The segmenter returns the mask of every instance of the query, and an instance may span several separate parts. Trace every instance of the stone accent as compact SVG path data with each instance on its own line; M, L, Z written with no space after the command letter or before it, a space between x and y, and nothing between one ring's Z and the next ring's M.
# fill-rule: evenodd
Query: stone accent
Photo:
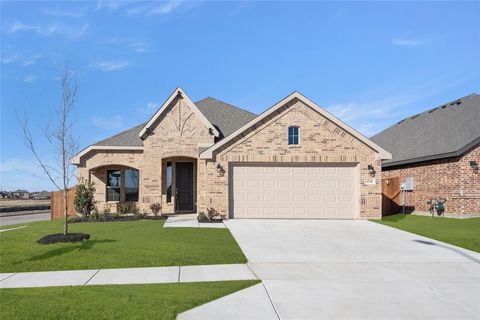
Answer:
M411 206L416 211L428 211L426 203L431 197L440 197L450 199L445 203L446 213L452 215L476 215L480 214L480 171L475 172L470 165L470 161L475 161L480 164L480 144L473 147L462 156L438 160L435 160L384 168L382 174L382 178L400 177L401 182L408 176L414 176L414 190L407 193L407 206Z

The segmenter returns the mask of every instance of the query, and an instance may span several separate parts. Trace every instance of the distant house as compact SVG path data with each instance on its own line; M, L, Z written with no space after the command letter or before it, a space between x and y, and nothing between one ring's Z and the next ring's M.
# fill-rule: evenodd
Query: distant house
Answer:
M50 192L46 191L41 191L39 192L35 192L31 193L30 197L34 199L39 200L50 199Z
M429 199L439 197L449 199L445 204L445 213L462 216L480 214L480 95L472 94L460 99L444 104L421 113L407 118L390 127L370 139L393 154L391 160L382 160L382 178L399 177L402 182L407 177L413 177L413 190L406 193L406 205L416 211L427 211L428 207L426 203Z
M29 199L30 195L30 193L26 190L19 189L13 192L13 197L17 198L28 199Z

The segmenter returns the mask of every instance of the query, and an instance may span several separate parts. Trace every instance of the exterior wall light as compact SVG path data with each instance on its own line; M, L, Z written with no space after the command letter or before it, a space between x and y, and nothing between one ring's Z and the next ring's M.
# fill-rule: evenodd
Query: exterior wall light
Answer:
M479 164L475 161L470 161L469 163L474 172L478 172L479 170Z
M217 171L217 174L218 172L219 176L223 176L225 172L225 171L221 165L219 164L218 163L216 167Z
M373 166L371 164L367 166L368 171L371 176L373 176L377 173L376 172Z

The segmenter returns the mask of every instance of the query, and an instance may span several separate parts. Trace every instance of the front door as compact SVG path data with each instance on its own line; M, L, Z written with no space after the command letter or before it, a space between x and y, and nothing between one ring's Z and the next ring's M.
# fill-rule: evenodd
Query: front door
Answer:
M193 170L193 162L176 162L175 183L176 191L176 211L193 211L194 209Z

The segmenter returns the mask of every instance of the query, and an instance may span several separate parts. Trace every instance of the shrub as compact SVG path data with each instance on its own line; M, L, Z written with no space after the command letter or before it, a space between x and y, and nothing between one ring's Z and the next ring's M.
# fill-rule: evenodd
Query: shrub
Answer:
M110 208L108 207L104 207L104 209L102 211L103 214L110 214L111 212ZM97 212L98 214L98 211Z
M134 203L135 204L132 204L130 208L132 213L136 216L140 214L140 210L138 206Z
M207 212L208 220L211 220L209 221L216 219L220 217L220 213L216 210L212 208L207 208Z
M150 206L150 208L153 214L156 216L160 213L162 206L160 203L156 202L157 203L152 203Z
M95 202L94 198L95 188L93 182L89 182L82 178L79 184L77 184L75 193L74 204L75 210L83 216L87 218L95 207Z
M129 205L125 203L120 203L118 204L117 205L117 212L121 214L125 214L128 213L129 209Z

